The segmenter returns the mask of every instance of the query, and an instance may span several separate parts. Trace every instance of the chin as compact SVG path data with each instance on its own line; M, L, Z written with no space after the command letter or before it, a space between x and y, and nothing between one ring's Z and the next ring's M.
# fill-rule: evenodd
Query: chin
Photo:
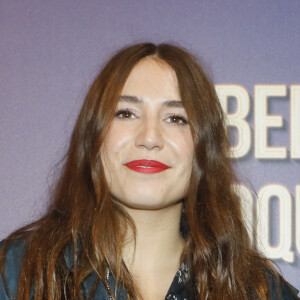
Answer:
M147 198L144 194L143 197L138 199L130 198L130 201L129 199L113 196L113 199L124 206L131 209L146 210L158 210L167 208L176 204L183 201L182 200L182 199L171 200L171 199L167 202L165 198L161 199L156 199L151 194L151 198Z

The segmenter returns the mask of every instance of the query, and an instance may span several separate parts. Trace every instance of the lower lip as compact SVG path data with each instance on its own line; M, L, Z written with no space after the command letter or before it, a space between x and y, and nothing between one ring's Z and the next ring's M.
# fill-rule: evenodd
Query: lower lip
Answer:
M126 165L128 168L136 172L142 173L151 174L162 172L168 169L165 168L151 167L130 166Z

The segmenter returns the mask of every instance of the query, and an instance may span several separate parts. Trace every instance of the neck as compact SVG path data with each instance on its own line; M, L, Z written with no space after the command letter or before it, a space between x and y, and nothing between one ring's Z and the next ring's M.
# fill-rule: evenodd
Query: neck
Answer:
M126 242L122 251L123 260L130 271L134 273L147 272L161 269L178 269L180 256L184 245L184 241L179 231L182 203L178 203L162 209L154 210L147 210L135 209L124 207L135 223L136 229L136 247L134 247L134 240L132 232L128 232Z

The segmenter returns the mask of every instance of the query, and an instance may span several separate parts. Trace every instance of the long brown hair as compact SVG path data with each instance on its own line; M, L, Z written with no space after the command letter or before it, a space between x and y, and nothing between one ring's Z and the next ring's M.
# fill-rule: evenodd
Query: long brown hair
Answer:
M122 261L121 254L124 236L129 225L135 231L134 223L126 213L112 200L104 174L100 153L100 149L115 111L122 89L131 70L140 60L148 56L154 56L171 66L176 73L183 103L187 112L194 140L195 150L191 180L183 205L182 222L186 224L185 247L180 260L186 261L195 284L195 292L197 299L248 299L255 295L263 300L269 296L266 269L272 269L272 265L252 248L242 217L240 201L231 185L236 182L228 154L228 147L223 114L213 84L197 59L181 47L167 44L154 45L148 42L127 47L118 52L105 66L92 85L87 95L75 126L63 169L55 187L49 208L41 219L11 234L5 242L1 254L2 275L4 278L4 269L5 253L9 244L18 239L25 240L26 250L23 256L17 291L17 299L29 299L30 291L33 285L34 299L84 299L81 289L83 280L93 272L98 276L94 288L99 280L105 281L106 275L105 271L108 266L117 282L125 287L131 300L136 298L136 288L128 270ZM67 265L65 256L67 250L72 258L73 268Z

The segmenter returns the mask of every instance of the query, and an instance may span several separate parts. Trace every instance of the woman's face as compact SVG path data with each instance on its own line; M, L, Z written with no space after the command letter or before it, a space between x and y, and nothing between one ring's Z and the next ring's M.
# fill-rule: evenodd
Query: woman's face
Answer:
M114 198L128 207L142 209L160 209L176 203L185 197L191 173L194 148L192 136L186 113L181 101L175 72L165 63L156 59L148 57L140 61L132 70L124 86L117 108L114 119L109 129L108 134L101 148L101 152L105 175L109 185L110 191Z

